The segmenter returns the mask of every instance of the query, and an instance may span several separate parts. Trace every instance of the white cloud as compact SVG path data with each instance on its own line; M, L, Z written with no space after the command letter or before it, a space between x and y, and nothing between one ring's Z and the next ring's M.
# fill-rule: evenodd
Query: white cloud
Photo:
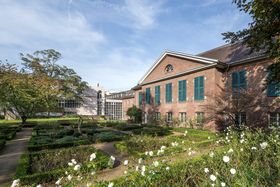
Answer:
M14 45L29 49L37 48L42 46L51 47L70 45L75 45L78 47L92 47L106 40L103 34L93 29L83 15L75 11L69 20L66 12L56 9L56 7L51 6L43 1L2 1L0 4L1 9L0 14L0 45Z
M158 13L160 13L162 4L156 3L155 4L155 0L152 4L151 1L147 2L142 0L125 0L124 11L128 13L128 17L134 22L134 26L141 29L142 28L144 28L152 26L155 24L155 20Z

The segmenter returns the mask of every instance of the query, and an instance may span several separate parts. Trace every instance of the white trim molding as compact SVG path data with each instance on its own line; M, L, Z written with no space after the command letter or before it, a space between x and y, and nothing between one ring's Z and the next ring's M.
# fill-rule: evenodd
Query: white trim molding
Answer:
M193 55L177 52L169 51L165 51L154 63L151 67L144 75L140 80L138 83L138 84L142 84L142 83L148 76L167 55L173 56L185 59L191 60L205 64L210 65L218 63L218 60L216 59L207 58L199 56Z

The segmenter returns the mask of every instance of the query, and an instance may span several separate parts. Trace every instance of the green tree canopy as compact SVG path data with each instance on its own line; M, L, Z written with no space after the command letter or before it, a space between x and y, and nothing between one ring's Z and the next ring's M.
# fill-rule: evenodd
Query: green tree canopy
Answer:
M276 61L267 69L271 73L269 77L268 82L280 82L280 0L233 0L233 3L236 4L240 11L247 13L251 16L252 22L248 24L248 28L235 32L231 32L223 33L224 39L228 42L234 43L240 40L245 44L249 46L254 51L265 51L267 55Z
M138 108L134 105L127 110L127 114L130 118L131 120L132 118L133 122L141 122L142 118L142 110Z
M26 54L27 55L21 54L21 59L23 62L23 68L19 70L15 65L1 62L0 67L0 104L2 108L11 109L15 109L21 117L24 124L26 119L38 112L48 112L48 114L58 108L57 100L70 98L73 99L81 99L81 95L86 88L88 88L87 83L83 81L81 77L72 69L65 66L61 66L56 63L61 58L61 54L53 49L37 51L32 54L34 55Z

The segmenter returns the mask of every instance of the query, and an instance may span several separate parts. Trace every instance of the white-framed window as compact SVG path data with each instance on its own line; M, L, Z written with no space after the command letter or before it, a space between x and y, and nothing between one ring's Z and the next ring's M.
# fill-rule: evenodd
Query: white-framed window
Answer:
M173 116L172 112L167 112L166 119L167 122L172 122L172 118Z
M179 115L180 122L183 123L181 122L186 122L187 117L186 116L186 112L180 112Z
M58 106L62 108L77 108L81 107L81 102L78 100L72 99L74 100L69 99L71 100L59 100L58 102Z
M279 126L280 122L280 113L274 112L270 113L269 114L269 124L271 125L275 125Z
M156 112L155 115L155 120L158 120L156 121L160 120L161 116L161 113L160 112Z
M246 113L245 112L241 112L236 114L235 115L235 124L238 125L246 124L246 118L247 120Z
M205 120L204 112L196 112L196 122L199 124L203 124Z
M170 64L168 64L165 68L165 72L168 73L173 71L173 66Z

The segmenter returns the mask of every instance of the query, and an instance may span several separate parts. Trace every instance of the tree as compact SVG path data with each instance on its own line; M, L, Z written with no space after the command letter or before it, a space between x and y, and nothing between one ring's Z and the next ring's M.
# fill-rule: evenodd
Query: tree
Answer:
M82 93L87 87L88 89L87 83L79 76L77 74L74 70L65 66L61 66L56 63L61 57L60 53L52 49L47 50L43 50L34 52L33 55L29 54L21 54L21 58L24 66L23 71L29 72L34 76L42 77L40 78L44 84L42 88L41 97L46 106L47 111L49 116L50 112L57 108L57 100L64 99L69 99L67 98L83 100L81 98Z
M131 121L138 123L136 122L141 122L142 118L142 110L138 108L134 105L127 110L127 114L130 118L131 119L133 120Z
M37 112L41 111L43 108L42 99L39 97L42 84L38 79L38 77L34 77L29 74L19 72L14 69L11 71L8 69L1 69L1 81L0 85L1 89L1 101L2 106L6 109L13 110L15 109L22 119L22 123L25 123L27 118L33 116Z
M58 108L57 100L68 98L81 98L81 95L87 87L87 83L82 80L73 69L58 65L56 62L60 57L60 53L52 49L50 50L36 51L33 55L27 54L25 55L21 54L21 59L23 62L23 67L20 71L15 66L8 63L0 63L0 104L2 108L10 110L16 110L21 117L23 123L25 123L26 119L39 112L48 112L48 114Z
M251 16L252 20L248 28L235 32L231 32L223 33L224 39L228 42L234 43L241 40L245 44L251 47L252 51L264 51L267 55L275 60L275 63L269 66L268 71L271 73L267 80L268 83L280 83L280 20L280 0L233 0L233 3L236 4L240 11L247 13Z

